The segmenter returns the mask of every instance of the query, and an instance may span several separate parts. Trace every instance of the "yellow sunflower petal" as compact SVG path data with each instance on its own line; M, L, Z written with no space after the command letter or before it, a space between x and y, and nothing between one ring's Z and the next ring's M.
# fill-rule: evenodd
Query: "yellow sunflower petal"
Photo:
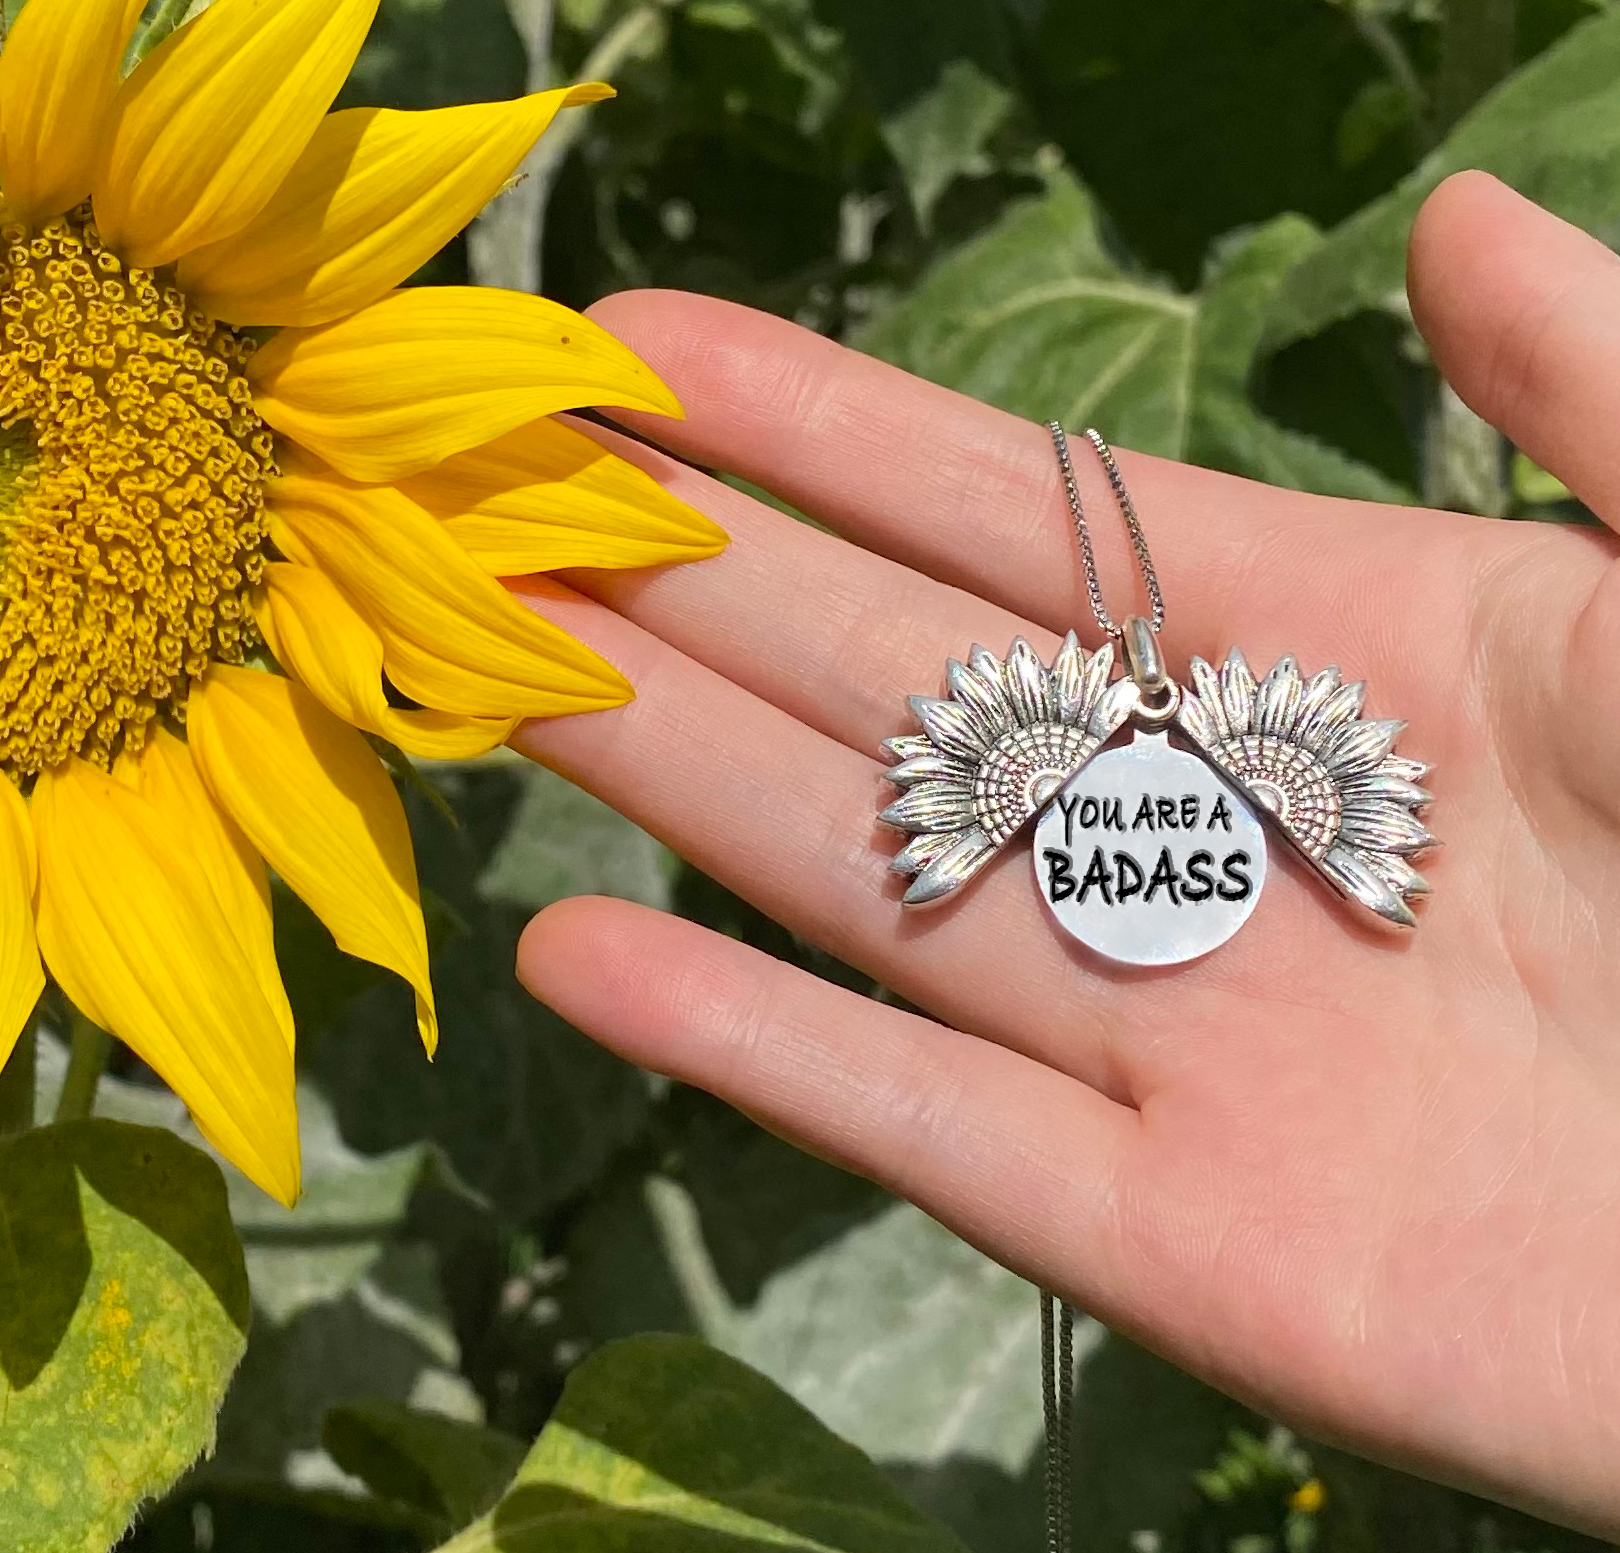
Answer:
M299 1194L299 1166L290 1017L279 981L267 986L262 975L263 947L269 937L268 909L242 914L242 902L261 899L262 864L252 863L198 780L183 745L164 734L144 753L135 787L75 759L41 776L31 800L40 856L39 940L52 973L87 1016L125 1041L171 1085L210 1142L268 1194L290 1207Z
M238 936L290 1050L295 1046L294 1026L275 951L270 886L262 858L242 832L213 801L205 787L188 746L162 729L153 735L140 758L121 760L114 774L134 783L160 813L181 813L196 816L191 823L204 834L193 848L193 861L203 871L228 920L238 925Z
M725 548L728 536L706 517L672 496L647 473L558 421L545 418L399 483L401 491L436 517L477 563L496 576L516 576L571 567L614 569L661 565L711 557Z
M34 904L37 880L37 860L33 829L25 800L12 782L0 776L0 1067L4 1066L43 989L44 981L35 929Z
M520 722L516 717L479 718L434 710L403 710L390 706L383 688L384 652L380 638L338 586L314 567L274 562L266 568L262 598L254 609L257 623L279 665L295 676L331 711L359 729L366 730L421 758L447 761L476 759L505 743Z
M418 287L394 293L353 316L319 328L284 330L257 354L247 369L260 415L273 427L356 481L390 481L421 472L458 453L494 440L516 427L561 410L607 405L678 416L681 409L671 393L628 349L585 318L543 298L491 289Z
M312 326L328 322L363 308L406 280L494 199L562 107L595 103L613 95L611 87L596 83L532 95L520 100L416 112L356 108L327 117L275 196L243 230L186 256L178 266L178 284L214 315L238 326Z
M437 1048L438 1031L412 843L403 807L378 758L362 735L322 707L309 691L282 676L217 665L191 694L187 723L190 746L208 788L274 870L327 926L340 950L399 974L415 991L418 1028L429 1055Z
M144 0L32 0L13 26L0 56L0 182L8 209L27 222L39 223L65 213L89 195L118 86L120 65Z
M217 0L201 17L178 30L150 55L122 87L114 106L110 143L94 183L95 213L102 238L130 264L152 268L239 231L265 207L299 158L350 72L375 15L379 0Z
M271 533L285 555L327 572L359 606L382 640L388 677L403 693L424 705L471 715L548 717L620 706L634 695L619 673L585 646L519 604L501 585L481 571L430 515L392 487L358 487L334 475L292 474L276 481L271 492Z

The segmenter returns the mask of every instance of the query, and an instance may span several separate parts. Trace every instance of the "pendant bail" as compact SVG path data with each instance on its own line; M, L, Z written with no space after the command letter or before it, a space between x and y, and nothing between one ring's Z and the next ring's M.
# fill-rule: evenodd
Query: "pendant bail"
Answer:
M1167 675L1155 628L1141 616L1133 615L1124 620L1122 638L1128 668L1138 693L1138 703L1134 716L1139 725L1150 728L1164 728L1176 717L1180 702L1180 689Z

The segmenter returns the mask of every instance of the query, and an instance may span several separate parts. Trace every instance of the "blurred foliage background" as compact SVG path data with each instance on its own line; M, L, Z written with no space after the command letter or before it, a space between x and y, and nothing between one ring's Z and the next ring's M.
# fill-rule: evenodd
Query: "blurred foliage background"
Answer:
M1420 196L1452 167L1483 164L1606 238L1620 237L1620 14L1585 0L671 0L387 0L344 101L425 108L604 75L620 100L561 120L519 185L433 267L432 278L537 287L576 307L626 285L699 288L784 314L1023 414L1103 424L1120 442L1306 488L1457 505L1508 518L1581 518L1557 484L1509 451L1439 386L1403 309L1403 239ZM573 892L610 892L687 914L831 977L862 985L562 781L516 761L424 771L412 798L424 878L434 898L444 1045L432 1068L413 1037L408 997L342 956L296 902L281 900L277 925L300 1020L308 1198L293 1218L232 1182L256 1311L250 1348L224 1413L218 1451L129 1537L130 1553L390 1553L434 1546L490 1506L537 1433L550 1460L608 1441L677 1491L664 1514L616 1513L537 1480L449 1546L560 1553L750 1553L770 1547L1018 1553L1040 1546L1036 1305L1032 1292L905 1205L790 1150L715 1103L622 1066L527 1000L510 974L515 935L534 910ZM1597 1545L1296 1439L1092 1325L1080 1332L1078 1539L1086 1553L1512 1553ZM802 1505L759 1530L748 1465L764 1439L793 1461ZM181 1127L173 1102L126 1067L105 1092L103 1113ZM723 1353L754 1367L877 1464L874 1470ZM860 1513L839 1519L809 1508L819 1473ZM706 1510L678 1505L707 1482ZM611 1341L653 1331L690 1340Z

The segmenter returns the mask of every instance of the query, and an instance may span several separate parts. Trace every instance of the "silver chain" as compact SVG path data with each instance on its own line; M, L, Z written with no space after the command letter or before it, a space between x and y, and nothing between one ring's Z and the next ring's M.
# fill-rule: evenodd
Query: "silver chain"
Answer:
M1043 1289L1040 1293L1042 1344L1042 1371L1045 1432L1045 1481L1047 1553L1071 1553L1073 1481L1071 1425L1074 1384L1073 1347L1074 1314L1070 1305Z
M1072 1553L1073 1460L1071 1434L1075 1379L1073 1356L1074 1311L1056 1295L1040 1290L1047 1553ZM1059 421L1047 423L1059 465L1082 558L1088 595L1097 624L1109 637L1123 638L1124 628L1113 620L1105 607L1091 536L1074 472L1067 436ZM1166 614L1162 593L1143 528L1110 446L1096 429L1089 427L1085 433L1103 466L1124 521L1149 600L1153 633L1161 629Z
M1105 608L1090 532L1075 476L1066 433L1060 423L1054 421L1047 423L1057 457L1083 562L1087 589L1096 622L1109 637L1120 638L1124 628L1115 623ZM1104 466L1138 563L1151 608L1151 624L1155 633L1162 628L1165 616L1164 601L1144 531L1111 449L1096 429L1088 428L1085 434Z

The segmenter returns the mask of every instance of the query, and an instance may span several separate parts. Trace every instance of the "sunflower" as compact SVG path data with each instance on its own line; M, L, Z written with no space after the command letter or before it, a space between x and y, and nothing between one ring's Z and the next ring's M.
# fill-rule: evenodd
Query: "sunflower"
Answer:
M309 904L345 950L397 973L415 989L419 1033L431 1054L438 1034L410 835L376 742L429 758L470 758L500 745L521 719L611 708L632 695L614 668L518 603L497 579L562 566L627 567L700 558L724 546L718 530L552 414L592 404L678 415L670 392L628 351L585 319L538 298L468 288L395 290L502 188L558 111L612 95L600 84L436 112L328 111L371 26L378 0L219 0L120 79L142 0L30 0L0 57L0 766L0 1063L9 1055L50 973L83 1016L122 1039L172 1086L214 1146L274 1198L291 1205L300 1190L291 1015L274 956L268 869Z
M975 645L966 665L950 659L946 673L948 698L912 697L911 705L924 733L886 740L882 749L894 764L883 775L906 792L879 814L882 823L913 836L890 865L895 873L914 877L903 897L904 905L919 906L939 901L969 881L1122 725L1135 703L1134 687L1126 679L1109 685L1115 661L1111 643L1088 656L1071 631L1049 670L1026 640L1015 639L1005 661Z
M1416 816L1432 799L1421 785L1430 767L1393 752L1403 722L1362 719L1366 690L1361 683L1343 685L1338 668L1328 667L1306 681L1293 658L1286 655L1258 682L1241 651L1234 649L1219 673L1200 657L1191 659L1192 690L1181 699L1180 727L1215 765L1255 799L1279 830L1339 891L1397 925L1416 925L1409 902L1428 894L1428 885L1408 860L1438 843Z

